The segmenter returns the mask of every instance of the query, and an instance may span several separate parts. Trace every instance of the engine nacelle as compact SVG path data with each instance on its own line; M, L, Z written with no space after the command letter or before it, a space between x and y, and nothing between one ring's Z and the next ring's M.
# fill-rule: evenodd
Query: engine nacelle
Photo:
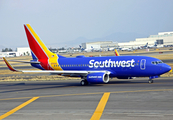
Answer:
M103 72L98 72L100 73L91 73L87 75L87 81L90 83L108 83L109 81L109 74L107 74Z

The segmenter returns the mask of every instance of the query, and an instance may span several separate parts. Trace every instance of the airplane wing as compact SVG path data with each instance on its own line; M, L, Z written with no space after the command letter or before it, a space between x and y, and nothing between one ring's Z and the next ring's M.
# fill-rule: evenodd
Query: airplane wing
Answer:
M41 62L35 61L24 61L12 60L7 60L13 62L14 62L27 63L39 63Z
M62 74L67 75L74 75L74 77L76 73L76 75L87 76L87 74L91 73L104 72L108 74L110 74L110 72L108 71L81 71L71 70L67 70L63 71L62 69L62 71L58 70L18 70L13 67L7 60L7 59L3 57L4 60L8 68L12 71L16 72L20 72L27 73L25 72L30 73L48 73L53 74L64 75Z

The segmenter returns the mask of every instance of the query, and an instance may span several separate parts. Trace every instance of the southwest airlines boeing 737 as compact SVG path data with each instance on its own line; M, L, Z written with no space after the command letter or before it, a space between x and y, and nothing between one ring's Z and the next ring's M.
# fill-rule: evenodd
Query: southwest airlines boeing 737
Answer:
M82 81L81 80L81 85L86 85L89 83L108 83L110 79L111 78L116 77L119 79L130 79L136 77L149 77L149 83L153 83L153 78L156 78L165 73L171 70L171 67L160 60L152 57L142 56L118 56L120 55L115 56L97 57L93 57L77 56L72 58L68 58L51 52L45 45L34 31L29 24L25 24L24 26L26 33L26 34L31 51L33 60L29 62L32 66L42 70L43 71L33 70L29 71L21 70L17 70L11 66L9 62L4 58L4 60L10 70L18 72L40 72L49 73L55 75L59 75L75 77L81 77Z

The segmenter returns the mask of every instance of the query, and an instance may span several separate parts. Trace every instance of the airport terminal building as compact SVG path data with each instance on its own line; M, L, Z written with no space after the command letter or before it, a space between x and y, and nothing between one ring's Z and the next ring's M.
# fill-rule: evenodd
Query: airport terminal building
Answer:
M147 38L138 38L134 41L127 42L121 43L119 43L117 44L121 47L129 48L139 46L144 46L147 42L149 46L151 45L155 45L153 44L157 43L157 45L163 45L161 46L168 45L173 45L173 32L159 32L158 35L151 35Z

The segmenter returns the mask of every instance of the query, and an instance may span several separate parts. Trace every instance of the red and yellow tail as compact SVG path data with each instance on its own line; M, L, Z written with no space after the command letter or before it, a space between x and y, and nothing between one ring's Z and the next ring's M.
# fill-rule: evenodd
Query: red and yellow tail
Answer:
M58 62L58 58L57 54L53 53L50 51L49 50L45 45L34 31L30 25L31 24L24 24L25 32L26 30L26 35L28 39L28 41L31 51L33 59L39 61L42 68L46 70L62 70L59 66Z
M118 56L119 56L119 54L117 50L115 48L115 55Z

